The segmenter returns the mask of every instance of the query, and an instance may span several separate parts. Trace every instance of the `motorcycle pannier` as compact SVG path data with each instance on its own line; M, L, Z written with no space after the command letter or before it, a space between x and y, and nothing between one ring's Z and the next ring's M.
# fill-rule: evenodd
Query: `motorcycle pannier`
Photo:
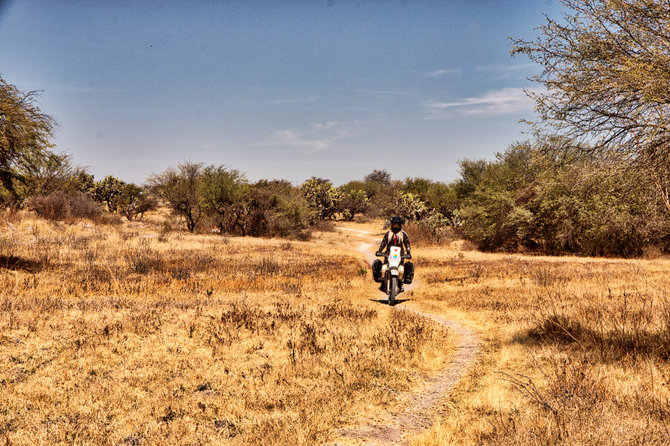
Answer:
M378 259L373 262L372 266L373 278L375 282L380 283L382 279L382 273L381 275L382 266L382 262Z
M404 275L403 280L404 284L411 284L413 280L414 272L414 266L412 262L408 261L404 263Z

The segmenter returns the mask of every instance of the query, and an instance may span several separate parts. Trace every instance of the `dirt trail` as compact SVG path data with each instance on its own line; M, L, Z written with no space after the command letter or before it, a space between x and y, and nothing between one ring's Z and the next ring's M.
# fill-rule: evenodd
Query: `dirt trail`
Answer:
M409 302L395 307L395 311L407 311L430 319L449 328L457 336L454 355L447 367L437 376L429 380L426 384L426 388L420 393L410 397L405 409L397 413L389 413L382 416L384 424L372 424L346 429L340 431L341 438L331 444L335 446L349 444L382 445L407 444L407 435L418 433L432 425L433 418L441 400L447 396L458 381L465 376L469 369L474 363L479 352L480 343L475 333L469 328L455 321L433 314L424 312L412 307ZM349 228L337 228L343 230L353 232L364 241L358 246L358 251L364 254L370 264L375 259L373 242L377 242L368 231ZM417 285L416 282L406 290Z

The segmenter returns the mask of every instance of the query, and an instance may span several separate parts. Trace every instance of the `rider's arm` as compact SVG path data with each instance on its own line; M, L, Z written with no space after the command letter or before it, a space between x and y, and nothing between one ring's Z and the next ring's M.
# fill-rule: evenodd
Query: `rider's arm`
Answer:
M405 245L405 250L407 254L410 254L411 249L409 235L408 237L407 233L404 233L403 239L404 247Z
M378 251L381 252L382 252L388 243L388 231L384 236L379 247Z

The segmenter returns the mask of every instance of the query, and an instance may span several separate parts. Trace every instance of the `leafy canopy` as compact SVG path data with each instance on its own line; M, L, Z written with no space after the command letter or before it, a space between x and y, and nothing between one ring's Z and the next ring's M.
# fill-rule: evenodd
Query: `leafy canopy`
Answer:
M546 23L539 27L537 39L530 41L516 40L511 54L525 54L543 67L542 73L532 79L543 85L547 91L528 93L534 98L541 122L536 125L546 124L556 129L564 136L591 143L597 148L618 158L643 166L652 175L656 190L663 199L666 209L670 212L670 67L670 2L655 0L561 0L568 10L562 21L547 18Z
M16 176L17 164L28 158L43 157L48 156L48 149L53 147L51 140L56 123L53 117L42 112L36 101L38 91L22 91L13 85L9 84L0 75L0 182L13 201L18 201L19 195L15 189L13 181Z

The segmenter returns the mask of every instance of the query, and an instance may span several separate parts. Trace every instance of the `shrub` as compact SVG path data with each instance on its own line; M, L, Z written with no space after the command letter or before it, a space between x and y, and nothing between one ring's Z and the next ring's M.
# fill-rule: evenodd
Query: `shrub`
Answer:
M670 218L654 189L653 181L645 171L629 165L614 164L580 147L567 147L563 144L542 146L524 143L511 146L507 152L497 155L497 161L477 166L483 169L472 176L476 181L462 179L461 184L469 184L458 214L461 234L484 250L509 250L528 249L556 253L572 252L587 255L628 257L642 255L645 246L656 246L665 251L670 244Z
M413 247L418 247L443 244L452 241L456 238L453 228L444 223L436 226L432 226L428 223L424 221L419 222L410 222L406 223L404 229L409 235Z
M260 236L276 236L290 238L304 239L309 237L309 225L313 218L314 214L310 208L301 190L295 187L288 181L259 181L252 186L244 204L246 211L239 225L244 230L243 235Z
M146 190L131 183L123 185L121 194L117 197L116 202L118 206L118 211L130 221L131 221L139 217L140 221L143 217L144 213L157 208L157 202L155 198L149 194Z
M306 200L313 212L315 220L323 220L332 218L338 210L338 203L342 198L341 192L336 189L329 180L320 178L312 177L301 185L300 189L304 195Z
M362 182L357 181L353 181L337 188L340 198L337 204L337 211L342 218L348 221L352 221L357 214L361 214L367 212L369 199Z
M193 233L200 220L206 215L206 207L202 192L204 167L202 163L186 162L178 165L176 169L168 168L163 173L151 175L148 180L150 187L154 193L168 204L174 214L183 218L189 231Z
M57 192L44 196L38 196L33 198L28 201L28 207L36 213L40 217L51 220L59 220L80 219L85 218L94 220L99 218L102 213L99 207L88 194L80 192L75 192L67 194L63 192Z
M322 220L313 225L312 228L313 230L321 232L334 232L336 228L335 223L331 221L323 220Z
M69 215L70 218L78 219L81 218L96 219L103 213L99 207L89 195L81 192L74 192L66 195Z

